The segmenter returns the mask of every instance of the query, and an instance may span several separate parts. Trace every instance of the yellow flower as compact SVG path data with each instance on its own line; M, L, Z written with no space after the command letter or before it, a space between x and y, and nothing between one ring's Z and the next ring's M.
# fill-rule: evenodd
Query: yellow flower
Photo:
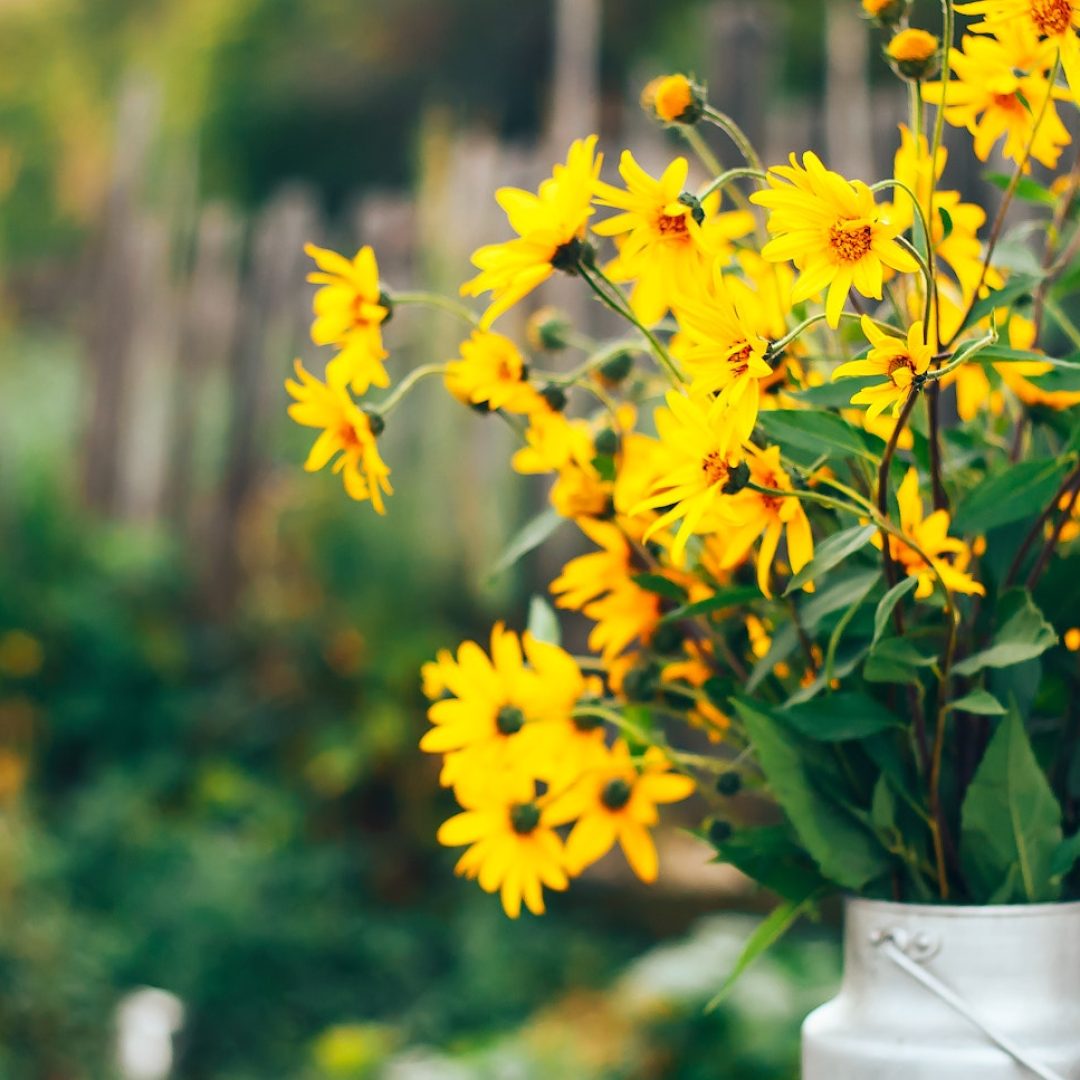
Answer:
M883 22L891 23L897 21L906 12L909 0L862 0L862 6L864 11L868 16L879 19Z
M550 750L552 745L541 730L545 722L565 720L585 690L585 681L576 663L562 648L538 641L527 632L521 639L498 622L492 629L490 659L474 641L462 642L455 661L443 660L438 673L450 696L434 702L427 712L433 726L421 739L420 748L426 752L446 754L440 782L455 788L458 796L495 787L519 789L523 780L547 779L553 763L537 751L541 743Z
M352 261L334 252L309 243L303 248L320 269L308 275L307 281L322 285L313 298L315 318L311 328L312 341L318 345L333 345L341 350L327 368L328 381L349 385L356 394L364 394L372 384L383 389L391 382L382 362L388 355L382 345L381 324L390 315L380 288L376 258L370 246L362 247Z
M505 242L482 247L472 254L472 262L482 272L461 287L462 295L477 296L485 292L492 292L492 301L482 319L481 327L488 328L495 319L550 277L557 268L572 271L581 252L588 219L593 212L591 204L602 161L602 155L595 155L597 136L572 143L565 165L556 165L552 176L543 182L536 194L514 188L501 188L495 195L518 237Z
M448 847L470 845L455 867L456 874L475 879L487 893L499 892L505 913L512 918L519 917L523 901L532 914L544 914L543 886L558 891L565 890L568 884L562 841L551 825L558 824L550 808L542 808L534 800L534 794L523 792L517 794L489 793L460 800L465 810L445 822L438 831L438 841Z
M687 658L664 665L661 675L661 684L684 682L693 687L700 688L718 673L718 668L711 643L707 641L699 642L688 640L683 643ZM701 698L686 715L689 721L704 731L710 742L720 742L732 724L730 718L706 698Z
M589 635L588 646L608 662L624 651L631 642L647 638L656 627L661 614L659 596L640 587L631 578L638 571L633 565L633 552L629 542L618 526L609 522L578 520L582 530L601 550L568 561L559 577L549 586L559 607L579 611L597 623Z
M945 509L939 509L924 518L917 471L913 467L908 472L897 493L901 531L923 549L930 562L902 540L889 535L889 548L892 558L908 575L918 578L915 598L924 599L933 592L937 572L950 591L968 594L985 595L985 588L964 571L971 559L971 550L962 540L947 536L951 517ZM875 534L872 540L879 549L882 545L880 534Z
M757 580L762 593L771 598L769 586L770 571L782 536L786 536L788 560L794 573L798 573L813 558L813 539L809 521L798 498L766 495L747 488L732 497L731 508L732 526L724 531L720 549L720 570L730 570L744 562L752 545L761 537L761 542L757 562ZM748 445L746 458L752 482L760 487L793 492L793 486L780 461L780 447L776 446L762 450Z
M1068 650L1074 652L1080 651L1080 628L1075 627L1067 630L1064 636L1064 642Z
M620 740L610 749L607 762L584 776L578 785L552 805L552 815L563 820L577 820L567 839L565 856L568 870L575 875L604 856L618 841L632 869L641 880L648 883L655 881L658 873L658 856L649 828L659 822L658 805L677 802L689 797L695 790L694 780L671 772L662 753L655 748L648 750L641 770L635 765L625 742Z
M924 62L932 58L937 52L940 46L940 41L937 37L922 29L909 28L900 32L893 37L887 47L888 56L899 62Z
M951 125L967 128L974 138L973 150L980 161L986 161L995 145L1004 136L1003 155L1017 163L1023 161L1034 130L1035 121L1051 88L1049 81L1041 72L1042 66L1025 74L1031 51L1039 47L1022 23L1002 27L998 38L968 35L963 38L961 50L949 49L949 63L954 76L945 89L944 117ZM1032 145L1031 156L1050 169L1056 167L1062 148L1070 143L1070 136L1051 101ZM930 83L923 87L924 98L935 105L942 103L943 83ZM1070 95L1063 89L1053 88L1053 98L1066 99Z
M569 420L564 414L551 411L538 411L530 415L529 425L525 433L526 445L514 454L511 463L514 470L524 475L532 475L557 472L578 460L592 460L592 440L587 423L581 419Z
M978 0L970 3L956 5L956 11L972 16L981 15L985 21L972 25L971 30L984 31L1000 36L1002 32L1018 27L1050 43L1051 47L1060 49L1063 69L1075 99L1080 103L1080 46L1075 31L1080 28L1080 0Z
M546 407L539 393L527 380L527 369L525 361L514 342L500 333L477 329L460 347L460 359L448 363L444 379L447 390L461 402L476 406L483 406L492 411L503 409L511 413L531 413Z
M740 439L747 440L757 420L762 382L772 378L773 370L766 358L770 343L761 331L768 329L772 321L770 312L763 307L757 295L746 283L735 277L724 278L717 268L713 288L705 293L699 285L694 292L685 293L677 299L676 315L680 329L679 354L693 380L692 392L696 394L719 393L736 420Z
M345 488L350 497L359 501L370 500L378 514L385 514L384 496L394 493L389 481L390 471L379 454L376 443L377 428L381 431L381 421L367 414L356 405L344 385L321 382L304 369L298 358L294 367L300 381L286 380L285 387L295 400L288 408L288 416L301 425L323 429L313 445L304 466L307 471L319 471L338 455L332 470L342 475Z
M691 124L700 119L704 105L704 93L702 88L694 84L683 74L674 74L655 78L646 85L641 96L641 104L643 108L654 113L662 122Z
M1028 362L1002 363L993 365L1003 382L1023 404L1030 406L1044 406L1057 410L1068 409L1080 403L1080 391L1048 391L1032 380L1047 375L1054 370L1051 364L1037 360ZM1022 316L1013 314L1009 322L1010 347L1017 350L1029 351L1035 348L1038 331L1033 321ZM998 312L1000 318L1008 312Z
M669 391L666 397L668 408L657 410L656 419L660 439L672 456L672 466L654 485L649 495L631 511L636 515L645 510L668 507L646 530L645 539L669 524L682 519L670 551L672 564L683 566L686 545L694 532L711 531L712 522L703 530L702 523L711 512L720 510L729 496L732 474L742 461L742 452L736 425L730 412L721 400L706 401L688 397L676 391Z
M446 649L442 649L437 652L435 660L426 662L421 666L421 681L422 693L428 700L433 701L439 699L448 691L447 672L453 668L455 661L452 653Z
M626 191L601 182L597 188L597 204L623 211L592 227L598 235L619 237L619 256L608 269L614 281L635 282L630 299L633 310L645 324L655 324L668 312L676 295L692 288L695 278L707 272L708 261L718 256L730 256L732 240L749 234L754 224L752 216L744 212L717 214L719 196L709 196L702 205L682 201L689 165L683 156L674 160L657 180L640 168L630 151L623 151L618 171L627 185Z
M901 230L882 221L882 212L869 188L860 181L850 181L826 169L814 153L806 152L801 167L792 153L790 166L778 166L769 171L770 190L755 193L750 200L769 209L768 230L774 237L761 253L767 260L781 262L792 260L802 273L791 296L796 304L827 290L826 313L829 325L836 328L851 287L864 296L881 299L884 267L911 274L919 269L916 260L896 242Z
M867 315L862 318L862 329L872 346L867 358L842 364L833 372L833 379L849 377L882 376L885 383L864 388L851 397L851 404L868 406L867 414L870 419L876 417L891 405L895 416L910 392L915 377L925 374L933 357L934 347L923 341L924 328L921 322L914 323L909 330L906 339L895 337L881 330Z

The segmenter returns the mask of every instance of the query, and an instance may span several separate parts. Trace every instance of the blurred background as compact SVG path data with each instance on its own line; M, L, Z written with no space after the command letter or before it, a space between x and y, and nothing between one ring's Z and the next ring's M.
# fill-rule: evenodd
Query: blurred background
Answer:
M434 830L451 809L416 741L426 725L417 669L438 647L483 634L498 615L521 627L530 594L543 591L562 549L492 576L500 548L545 497L510 474L505 433L433 391L396 415L383 446L398 490L385 521L345 497L337 478L300 471L310 436L286 421L283 382L295 354L309 358L305 239L348 251L372 242L390 285L456 290L473 247L506 235L491 192L505 182L534 187L575 136L599 130L611 167L625 145L650 167L683 150L636 107L641 85L663 70L695 71L775 162L794 149L821 148L834 169L869 177L887 172L905 95L884 70L855 0L233 0L0 0L0 977L0 1076L11 1080L353 1078L394 1080L793 1077L799 1017L832 992L838 963L830 930L810 929L760 963L722 1010L702 1015L754 921L769 899L751 895L678 830L663 838L664 884L636 890L616 861L555 899L545 920L506 921L496 900L451 875L455 854L436 848ZM395 377L417 362L453 356L455 326L403 310L386 330ZM578 296L552 291L582 321L597 317Z

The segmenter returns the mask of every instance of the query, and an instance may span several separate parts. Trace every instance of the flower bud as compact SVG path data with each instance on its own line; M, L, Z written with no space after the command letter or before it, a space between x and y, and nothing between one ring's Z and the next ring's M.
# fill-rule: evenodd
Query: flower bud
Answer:
M672 124L677 123L691 125L700 120L704 112L706 101L706 89L680 73L656 78L649 82L641 94L641 106L662 122Z
M383 324L388 323L392 320L395 310L395 306L392 295L385 286L381 286L378 301L379 305L385 308L387 313L383 320Z
M883 27L896 26L907 13L911 0L862 0L862 5L865 16Z
M385 429L385 421L382 415L373 409L365 408L362 411L367 418L371 433L376 438L382 434Z
M563 388L552 382L541 389L540 394L552 411L557 413L561 412L565 409L568 402L568 398Z
M596 434L594 441L595 452L599 455L612 456L619 450L619 437L617 433L610 428L604 428Z
M941 44L939 39L925 30L917 29L904 29L894 36L885 49L886 56L897 73L903 78L918 82L932 77L940 71L941 53Z
M736 494L745 488L750 481L751 477L749 466L744 460L730 470L727 480L722 489L723 494L730 495Z
M568 343L568 336L572 328L567 316L556 308L548 306L537 310L528 320L526 326L526 338L532 350L554 352L564 349Z
M634 360L632 350L624 350L615 354L599 368L599 375L603 382L615 386L623 382L629 375L633 368Z
M708 831L708 835L710 842L717 846L721 845L730 839L733 834L733 827L729 822L721 820L715 820L709 823Z
M716 782L716 789L719 794L726 797L731 797L739 793L742 787L742 777L740 773L734 770L721 773Z

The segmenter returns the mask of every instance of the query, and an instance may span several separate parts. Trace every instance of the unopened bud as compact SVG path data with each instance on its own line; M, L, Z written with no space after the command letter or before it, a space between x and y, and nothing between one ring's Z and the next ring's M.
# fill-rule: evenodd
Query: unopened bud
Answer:
M536 311L528 320L526 326L526 338L531 348L537 351L547 351L552 352L564 349L568 343L568 336L572 328L566 315L553 307L545 307Z
M699 121L704 113L706 98L705 88L680 73L656 78L648 83L642 92L641 101L642 107L662 122L672 124L676 123L690 125Z

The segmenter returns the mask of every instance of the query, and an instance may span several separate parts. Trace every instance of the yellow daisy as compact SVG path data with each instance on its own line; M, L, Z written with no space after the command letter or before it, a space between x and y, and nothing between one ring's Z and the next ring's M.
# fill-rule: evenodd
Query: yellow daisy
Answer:
M872 347L866 358L841 364L833 373L833 379L849 377L882 376L885 383L864 388L851 397L850 404L866 405L868 418L873 419L891 405L896 415L910 392L915 377L925 374L933 357L934 346L923 341L923 322L917 322L911 326L905 339L893 336L883 331L868 316L862 318L862 328Z
M731 256L731 241L746 235L754 228L753 216L744 212L718 214L719 194L710 197L700 204L682 199L689 169L687 158L679 157L670 164L659 179L652 178L637 163L629 150L622 153L619 170L626 185L626 191L601 182L597 187L597 204L622 211L592 227L595 234L619 238L619 257L608 267L610 276L618 282L635 282L630 298L631 307L642 322L651 325L661 320L671 307L675 296L691 289L712 258Z
M388 356L382 344L381 325L389 315L380 287L377 263L372 247L364 245L351 261L337 253L308 243L303 250L316 262L319 270L308 274L307 281L321 285L313 299L315 319L311 328L312 341L318 345L333 345L341 350L327 368L328 381L350 385L354 393L363 394L373 385L384 389L391 382L382 361Z
M539 392L529 383L525 360L512 340L494 331L476 330L460 347L460 359L449 362L444 378L446 388L458 400L469 405L484 407L492 411L503 409L508 412L528 414L546 408Z
M517 237L505 242L482 247L472 254L472 262L481 272L461 287L462 295L477 296L485 292L492 292L492 301L482 319L482 328L490 327L494 320L545 281L558 269L573 271L581 251L603 155L595 155L596 135L572 143L565 165L556 165L552 176L542 183L536 194L519 189L506 187L497 190L496 197Z
M774 237L761 252L766 259L778 262L793 261L801 273L792 295L793 303L804 301L828 289L826 312L828 324L835 329L852 286L865 297L881 299L885 266L906 274L918 271L917 261L896 242L901 229L886 223L870 189L860 181L851 181L825 168L815 153L805 152L802 167L792 153L790 165L774 167L769 174L770 190L753 193L751 201L769 209L768 230Z
M288 379L284 385L295 401L288 407L288 416L301 425L323 429L313 445L304 466L307 471L318 471L337 457L332 469L336 473L341 473L346 491L351 498L360 501L370 500L378 514L385 514L384 496L394 492L389 481L390 471L381 458L376 445L377 428L381 431L381 423L358 407L343 384L322 382L310 374L297 358L295 368L299 382Z
M684 800L694 793L695 785L691 778L671 772L663 754L655 748L648 750L641 769L635 765L625 742L620 740L611 748L606 764L585 775L576 787L552 804L551 811L556 819L577 820L567 839L566 862L569 872L575 875L601 858L618 842L635 874L647 884L655 881L658 874L658 858L655 844L648 829L659 822L658 806Z
M554 830L551 811L538 805L532 793L504 793L486 793L460 800L465 810L443 823L437 834L439 842L450 847L470 845L455 867L456 874L477 880L483 890L490 893L499 892L505 913L512 918L518 918L523 903L534 915L544 914L543 886L562 892L568 885L562 840Z

